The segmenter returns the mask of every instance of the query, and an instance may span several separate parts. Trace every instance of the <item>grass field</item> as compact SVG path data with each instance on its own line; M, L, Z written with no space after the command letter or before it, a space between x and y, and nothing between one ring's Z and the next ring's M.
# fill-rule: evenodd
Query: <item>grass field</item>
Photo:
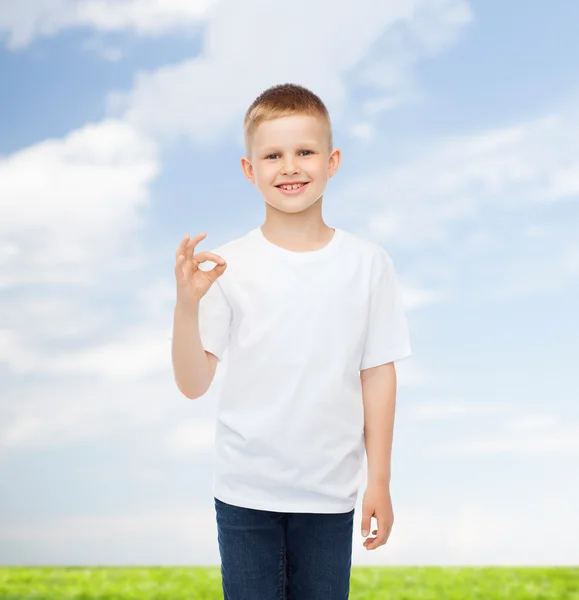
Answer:
M353 567L350 600L532 600L579 600L579 568L437 567ZM0 567L0 600L215 600L222 599L220 567L136 567L132 568L114 567L89 568L79 567L62 568L46 567L31 568L19 567Z

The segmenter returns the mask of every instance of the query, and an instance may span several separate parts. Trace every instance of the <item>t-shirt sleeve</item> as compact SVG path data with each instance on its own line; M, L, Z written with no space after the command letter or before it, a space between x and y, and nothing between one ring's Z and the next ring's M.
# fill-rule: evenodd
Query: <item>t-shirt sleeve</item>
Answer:
M407 320L401 296L401 292L397 276L392 261L388 259L371 292L369 303L369 308L366 337L360 365L360 370L371 368L376 366L405 358L411 355L411 348Z
M230 326L232 318L232 311L229 303L224 293L219 278L211 286L206 294L201 299L199 303L199 329L202 345L205 350L214 354L221 360L228 344L230 332Z

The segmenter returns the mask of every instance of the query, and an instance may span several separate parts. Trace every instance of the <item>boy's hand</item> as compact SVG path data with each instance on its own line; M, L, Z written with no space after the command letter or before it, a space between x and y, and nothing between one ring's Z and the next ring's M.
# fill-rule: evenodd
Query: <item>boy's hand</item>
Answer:
M376 518L378 525L378 529L371 532L377 537L372 538L368 538L363 542L367 550L373 550L385 544L390 534L393 524L394 519L389 484L386 482L370 482L364 494L362 508L362 517L361 528L363 537L367 537L370 530L372 517Z
M197 304L206 293L214 282L223 274L227 267L225 260L213 252L202 252L194 255L195 246L207 235L203 232L191 239L186 235L179 245L176 255L175 275L177 282L177 303L189 306ZM218 263L212 270L204 271L199 269L199 265L207 261Z

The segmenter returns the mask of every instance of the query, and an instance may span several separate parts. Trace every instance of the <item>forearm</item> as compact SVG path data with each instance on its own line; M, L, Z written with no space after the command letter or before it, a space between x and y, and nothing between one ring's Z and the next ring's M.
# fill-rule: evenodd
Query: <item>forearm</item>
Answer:
M361 372L361 377L364 411L364 429L365 443L368 467L368 483L377 482L389 484L391 472L391 458L396 398L396 374L394 362Z
M176 304L174 312L172 347L172 361L175 381L179 389L187 398L194 399L204 394L209 386L211 378L209 361L201 341L199 330L199 306L184 306Z

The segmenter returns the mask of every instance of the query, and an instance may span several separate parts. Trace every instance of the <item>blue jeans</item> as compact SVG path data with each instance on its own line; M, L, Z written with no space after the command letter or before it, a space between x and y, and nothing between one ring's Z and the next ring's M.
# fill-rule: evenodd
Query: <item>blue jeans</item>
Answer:
M347 513L332 514L286 513L252 509L230 505L214 497L217 523L224 600L347 600L349 595L353 535L354 509Z

